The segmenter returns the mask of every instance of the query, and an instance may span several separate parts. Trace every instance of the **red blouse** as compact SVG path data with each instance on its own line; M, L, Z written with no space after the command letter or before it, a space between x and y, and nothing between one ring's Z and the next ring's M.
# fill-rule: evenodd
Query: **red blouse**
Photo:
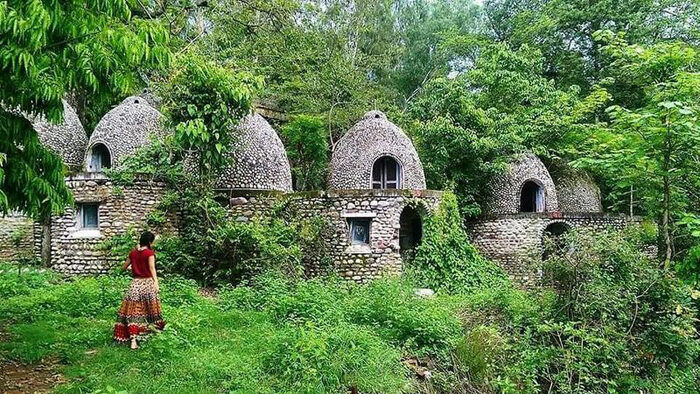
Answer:
M150 256L155 256L154 250L148 249L141 250L135 249L130 252L129 256L132 268L132 274L134 278L151 278L152 276L149 267L148 261Z

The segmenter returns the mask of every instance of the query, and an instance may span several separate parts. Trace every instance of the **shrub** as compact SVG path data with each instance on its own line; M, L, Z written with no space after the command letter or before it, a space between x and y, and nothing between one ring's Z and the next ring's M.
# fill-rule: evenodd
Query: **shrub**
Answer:
M645 239L635 228L627 232L591 233L570 232L566 236L567 250L550 256L543 264L543 289L523 297L538 308L533 314L518 296L505 296L496 309L505 312L507 324L497 319L493 327L507 334L511 344L507 359L488 373L496 377L490 383L504 391L535 391L550 390L558 392L654 391L657 384L673 373L679 376L696 373L700 348L694 324L697 314L690 298L690 289L669 273L659 269L657 263L646 256L641 241ZM494 305L486 298L471 297L469 316L480 316L485 323L494 316Z
M466 292L482 286L505 283L507 278L502 269L491 262L483 258L471 244L462 222L455 195L449 192L444 194L441 203L435 212L428 216L425 222L423 239L416 250L415 256L408 266L411 272L422 285L435 289L441 289L451 292Z

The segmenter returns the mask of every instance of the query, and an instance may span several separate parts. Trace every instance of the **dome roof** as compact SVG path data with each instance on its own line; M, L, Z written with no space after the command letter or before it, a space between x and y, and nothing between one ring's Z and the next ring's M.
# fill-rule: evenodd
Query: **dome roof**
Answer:
M564 212L598 213L603 212L600 190L590 175L584 171L573 168L569 166L563 166L552 173L556 187L559 206L559 209Z
M259 114L253 114L242 118L236 127L238 134L230 151L233 161L232 165L223 171L216 184L216 189L272 190L292 192L292 180L290 167L284 146L272 126Z
M64 100L62 100L64 112L63 113L63 122L57 125L50 122L43 116L28 117L37 133L40 141L46 147L60 156L69 168L80 168L84 157L88 141L87 135L81 123L75 110Z
M483 213L487 215L508 214L513 214L521 212L521 197L524 187L533 183L542 191L543 202L542 211L547 212L557 211L559 207L555 185L548 170L539 158L533 154L524 154L512 161L507 172L498 176L491 181L489 189L489 197L484 206Z
M133 153L148 142L151 135L162 137L166 132L162 124L163 118L160 112L147 103L146 99L136 96L132 96L123 100L121 104L111 110L100 120L90 138L88 146L88 154L98 143L105 146L111 157L111 166L117 166L122 158ZM90 164L90 158L86 156L86 167Z
M336 143L330 165L329 188L334 189L372 189L372 173L375 160L388 155L399 163L400 188L407 189L426 189L426 184L422 164L416 151L409 137L397 126L388 120L385 114L379 111L369 111Z

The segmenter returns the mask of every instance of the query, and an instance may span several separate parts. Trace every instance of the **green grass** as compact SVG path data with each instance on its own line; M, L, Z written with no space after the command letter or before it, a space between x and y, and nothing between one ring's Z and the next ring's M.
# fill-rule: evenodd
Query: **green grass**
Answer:
M91 392L108 388L133 393L156 392L162 393L221 392L249 393L344 392L353 384L366 393L412 392L415 383L411 373L402 363L402 357L413 354L440 356L460 337L460 322L447 307L414 297L409 286L395 280L377 281L374 285L361 287L330 280L293 283L273 274L262 276L255 285L221 290L215 299L199 296L195 283L177 278L165 278L161 284L164 315L169 324L163 333L150 337L137 352L111 342L111 332L121 295L128 285L129 278L113 275L95 278L66 279L48 272L25 268L19 276L16 266L0 265L0 323L10 335L9 342L0 343L0 357L32 363L48 356L58 358L68 382L56 388L59 393Z
M220 288L215 298L201 296L195 282L176 277L162 278L161 293L166 330L144 342L138 352L112 343L111 335L116 313L131 278L114 274L100 277L64 278L48 271L0 264L0 328L10 336L0 344L0 358L34 363L46 358L57 360L67 381L54 389L59 393L346 393L352 385L362 393L544 392L556 381L555 392L637 392L690 393L700 382L695 311L684 288L674 279L649 278L657 287L641 286L648 291L638 307L652 318L639 315L637 332L629 333L631 315L621 313L610 316L609 311L632 311L631 301L623 296L616 309L596 302L603 291L608 300L626 294L608 280L584 282L594 290L582 305L581 320L572 321L562 312L560 295L546 289L525 293L505 284L473 288L461 295L441 294L429 299L415 297L410 279L381 279L360 287L334 278L297 281L269 272L242 286ZM417 360L433 374L429 381L419 381L404 361ZM585 371L584 390L570 383L568 377ZM662 276L654 267L654 271L633 270L639 274ZM655 354L652 361L645 354Z

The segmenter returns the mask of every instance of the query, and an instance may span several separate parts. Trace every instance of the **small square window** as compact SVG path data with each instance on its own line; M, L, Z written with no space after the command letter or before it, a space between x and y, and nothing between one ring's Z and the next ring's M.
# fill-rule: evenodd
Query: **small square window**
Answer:
M99 204L80 204L79 209L79 223L81 228L88 229L97 229L99 226Z
M369 244L370 220L368 219L360 219L354 218L349 220L350 228L350 235L351 243L356 245L359 244Z

